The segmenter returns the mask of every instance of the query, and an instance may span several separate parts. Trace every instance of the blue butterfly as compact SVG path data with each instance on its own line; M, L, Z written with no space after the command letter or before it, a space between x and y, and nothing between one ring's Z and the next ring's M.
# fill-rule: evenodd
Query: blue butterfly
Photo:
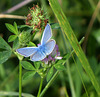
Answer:
M16 50L19 54L25 57L29 57L30 56L31 61L38 61L42 60L53 51L54 48L56 43L55 40L49 38L53 37L52 36L52 33L51 28L49 24L47 24L43 33L43 35L41 41L41 45L40 45L37 47L29 47L21 48Z

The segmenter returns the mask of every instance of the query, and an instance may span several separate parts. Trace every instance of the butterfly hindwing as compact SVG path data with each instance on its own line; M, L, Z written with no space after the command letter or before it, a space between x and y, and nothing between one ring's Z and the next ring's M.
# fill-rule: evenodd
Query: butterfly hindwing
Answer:
M44 51L46 55L49 55L53 50L55 46L55 40L52 39L48 41L43 47L44 47Z
M38 50L38 51L34 53L34 54L30 56L30 59L33 61L38 61L42 60L47 56L40 50Z
M26 47L24 48L20 48L16 50L18 53L25 57L28 57L33 54L37 51L37 47Z

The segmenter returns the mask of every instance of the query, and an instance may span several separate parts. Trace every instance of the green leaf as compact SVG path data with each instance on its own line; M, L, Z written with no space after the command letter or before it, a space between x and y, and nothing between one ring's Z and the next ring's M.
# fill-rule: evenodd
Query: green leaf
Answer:
M30 71L26 72L23 76L23 80L26 80L31 78L35 75L36 71Z
M20 44L19 43L18 36L13 43L13 50L14 50L18 49Z
M10 50L6 51L0 52L0 64L1 64L8 60L8 59L11 55L11 51Z
M10 24L7 23L5 24L9 31L10 31L15 34L17 34L16 28Z
M21 25L17 27L20 28L21 29L22 28L26 28L24 27L30 28L30 26L26 25Z
M8 38L8 42L10 42L14 41L17 37L17 35L12 35Z
M52 29L59 29L60 28L59 23L54 23L50 24Z
M79 44L77 39L68 21L65 15L62 10L58 1L59 0L49 0L49 3L58 21L60 26L63 33L65 33L65 34L67 37L70 43L73 48L73 49L80 61L84 69L88 75L95 89L100 96L100 86L96 79L96 78L92 70L86 57L80 45Z
M41 62L34 62L34 65L36 69L39 69Z
M65 65L59 64L55 64L54 67L58 70L64 70L67 69L63 66Z
M4 41L6 40L2 40L4 39L0 37L0 64L1 64L8 60L8 59L11 55L12 51L10 46Z
M18 28L16 22L14 22L14 26L16 30L16 34L18 34Z
M36 46L33 42L29 42L28 46L31 47L32 46L36 47Z
M34 66L30 63L26 61L21 61L21 64L24 69L31 70L35 70Z
M0 36L0 48L2 48L6 49L11 50L11 48L5 40Z
M46 79L47 79L47 83L49 81L53 74L53 65L48 72Z

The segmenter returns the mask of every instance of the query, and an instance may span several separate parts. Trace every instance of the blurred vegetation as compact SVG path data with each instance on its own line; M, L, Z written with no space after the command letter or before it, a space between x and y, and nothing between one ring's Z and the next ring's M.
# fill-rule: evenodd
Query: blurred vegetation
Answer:
M44 97L56 97L54 96L61 97L65 97L65 91L66 89L69 96L70 97L99 97L96 92L87 75L75 54L74 57L74 62L72 57L71 59L70 57L69 63L66 64L67 69L64 71L59 73L59 75L51 86L47 91ZM99 0L73 0L58 0L64 12L68 19L69 23L70 23L77 38L79 40L84 36L86 36L88 32L87 33L88 26L91 20L92 16L99 1ZM86 44L85 53L89 61L91 67L100 85L100 7L97 16L98 17L94 20L93 25L90 30L90 35L89 33L88 39ZM11 92L12 91L18 92L18 59L12 53L12 55L5 63L1 64L0 65L0 91L7 91ZM8 14L13 15L27 16L29 9L30 8L34 5L32 4L37 4L41 7L43 7L45 12L47 12L47 14L49 19L49 23L58 23L57 19L56 19L52 10L50 6L49 5L48 0L33 0L33 1L24 6L17 10L11 13ZM36 96L38 91L40 79L41 78L37 75L35 75L34 78L27 80L23 80L22 85L23 83L23 90L22 88L23 93L27 93L32 94ZM23 25L25 24L25 20L23 19L17 19L11 18L13 19L7 18L0 18L0 36L2 36L8 43L8 38L12 33L8 31L5 25L5 23L9 23L13 25L14 21L19 25ZM59 29L53 29L53 39L54 37L58 45L62 56L67 52L69 52L69 50L67 49L66 51L66 47L70 49L71 50L72 50L71 46L68 41L67 44L64 44L63 39L64 36L60 33L62 31ZM0 0L0 13L3 13L10 8L23 1L24 0ZM73 96L72 93L72 88L70 84L70 81L72 81L74 90L76 96ZM41 39L35 38L34 42L37 43ZM69 64L70 73L71 75L68 74L69 71L68 70L67 64ZM46 84L47 83L45 79L43 86L43 89ZM23 73L27 70L23 69ZM12 43L9 43L10 46L12 46ZM84 48L84 46L82 43L82 47ZM10 96L8 97L12 97L14 96ZM7 97L9 96L4 96ZM71 80L70 78L71 76Z

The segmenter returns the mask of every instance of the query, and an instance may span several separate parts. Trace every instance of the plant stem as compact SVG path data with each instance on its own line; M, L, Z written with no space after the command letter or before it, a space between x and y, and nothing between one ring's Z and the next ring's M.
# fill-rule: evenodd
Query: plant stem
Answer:
M56 71L56 72L49 82L47 84L43 90L40 95L40 97L42 97L47 90L53 82L59 73L59 71Z
M66 83L64 77L65 79L63 72L60 73L60 78L62 83L62 87L64 88L62 88L65 94L65 97L69 97L66 86Z
M85 35L85 39L83 45L83 49L85 53L86 51L86 49L89 36L91 32L92 26L93 28L94 21L95 21L97 16L99 12L100 6L100 0L99 0L97 5L92 16L90 21Z
M72 78L70 70L69 61L67 61L67 68L69 80L70 85L72 94L72 97L76 97L75 91Z
M96 7L94 0L88 0L93 10L95 11ZM100 22L100 13L98 13L97 16L98 21ZM99 0L98 1L99 3Z
M39 89L37 97L41 96L40 95L43 83L43 77L41 77L41 80Z
M22 93L22 71L21 60L19 60L19 97L21 97Z

